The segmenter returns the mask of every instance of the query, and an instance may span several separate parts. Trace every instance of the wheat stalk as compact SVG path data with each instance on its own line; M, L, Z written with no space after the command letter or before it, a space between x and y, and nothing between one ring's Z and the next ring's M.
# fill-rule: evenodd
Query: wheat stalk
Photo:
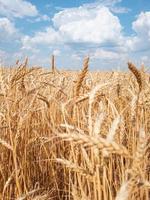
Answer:
M81 87L84 79L88 71L88 69L89 57L88 57L84 59L83 68L80 74L79 74L77 82L75 88L75 96L79 96L80 90Z
M137 69L135 65L130 62L128 62L128 67L130 70L134 75L136 79L139 86L139 91L143 90L142 89L142 77L140 71Z
M52 55L51 60L51 69L54 74L55 72L55 57L56 56Z

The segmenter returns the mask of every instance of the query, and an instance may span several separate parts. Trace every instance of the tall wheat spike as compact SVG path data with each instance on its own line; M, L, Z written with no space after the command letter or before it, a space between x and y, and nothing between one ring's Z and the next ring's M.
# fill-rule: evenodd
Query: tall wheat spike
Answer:
M143 90L142 89L142 77L140 72L133 63L129 62L128 63L128 67L130 70L134 75L136 79L139 86L139 91Z
M19 63L19 59L17 60L16 61L16 65L20 64Z
M26 57L23 67L26 68L28 63L28 57Z
M83 65L83 68L81 72L78 77L78 79L76 85L75 92L75 96L79 96L80 90L81 87L84 79L88 71L89 57L85 58Z
M55 71L55 57L56 56L52 55L51 60L51 69L54 74Z

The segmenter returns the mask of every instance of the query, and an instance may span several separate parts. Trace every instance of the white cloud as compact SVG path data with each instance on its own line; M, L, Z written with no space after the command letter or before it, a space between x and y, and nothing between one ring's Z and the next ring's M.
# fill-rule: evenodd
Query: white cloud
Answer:
M4 38L6 40L8 37L13 36L17 33L17 29L16 29L14 24L8 19L4 17L5 18L0 18L0 40L2 41Z
M120 7L116 6L118 7L113 6L111 9L112 12L117 14L122 13L127 13L131 11L131 9L124 7Z
M29 55L33 64L45 64L48 62L50 54L55 54L58 58L58 62L63 66L79 66L79 63L84 56L88 55L92 58L91 61L96 63L97 67L100 61L102 67L107 66L111 68L118 66L125 66L127 61L131 58L134 61L138 60L139 62L143 61L148 63L148 51L141 53L140 51L147 48L150 48L150 12L144 12L140 14L132 24L132 28L135 34L127 37L123 35L123 28L118 17L113 12L127 12L121 7L116 7L115 4L121 2L121 0L103 0L98 4L84 5L76 8L64 9L55 14L53 18L53 23L43 30L39 30L32 35L22 35L21 41L21 49L16 53L17 57L24 57ZM8 35L11 39L15 33L19 32L9 18L4 17L0 19L0 40ZM50 20L48 16L39 14L37 10L34 18L29 18L35 22L42 21L48 21ZM22 14L14 13L13 9L9 9L8 16L13 15L13 17L19 17L30 16L32 15L21 13ZM1 0L0 1L0 12L1 10ZM24 2L20 0L14 2Z
M120 58L120 54L117 52L110 51L110 50L96 49L97 50L93 53L92 58L95 59L103 59L112 60L119 59Z
M148 50L146 49L150 48L150 12L143 12L138 15L136 20L132 23L132 27L136 34L134 35L136 36L131 36L127 41L127 47L132 51L137 51Z
M17 17L21 18L25 16L37 16L38 14L38 12L35 6L29 2L24 0L0 0L0 15L10 17Z
M104 2L102 3L108 6L109 5L114 5L118 3L122 2L122 0L98 0L98 2Z
M34 36L26 36L22 38L23 48L29 49L34 46L41 44L67 43L91 43L95 44L114 43L119 44L122 39L122 27L117 16L113 15L108 8L104 7L97 6L96 9L89 8L82 6L78 8L66 9L55 14L53 18L54 27L49 27L44 31L36 32Z
M145 55L146 56L142 56L141 58L142 62L148 62L149 58L149 57Z
M32 18L28 18L27 21L28 22L32 23L45 22L50 22L51 20L51 19L48 15L44 14L42 14L44 15L40 14L36 17Z
M55 26L59 31L64 39L65 40L69 42L81 42L92 43L96 43L101 44L99 43L113 42L117 42L121 39L121 35L122 27L119 21L118 17L113 15L108 8L98 6L94 9L80 6L79 8L67 9L58 13L54 15L53 21Z
M61 51L59 49L55 49L53 52L53 55L58 56L60 55Z
M93 8L99 6L99 5L102 6L109 7L110 8L121 2L123 0L98 0L94 1L94 3L85 3L84 6L89 8Z
M137 20L133 22L132 26L133 28L133 30L135 30L137 34L141 36L145 36L145 35L149 37L150 39L150 12L142 12L137 18Z
M81 55L80 57L77 53L73 53L71 56L72 59L77 61L81 61Z
M48 21L50 21L50 17L47 15L41 15L35 19L34 22Z
M47 45L54 44L61 41L59 34L60 33L58 33L52 28L50 27L45 30L46 31L41 32L37 32L33 37L28 36L24 36L22 39L22 49L31 49L35 47L37 45Z
M123 44L124 38L122 32L122 27L120 23L119 18L112 13L109 8L103 6L89 7L84 5L77 8L65 9L55 14L53 18L53 24L44 30L37 32L32 36L27 35L22 37L22 51L27 51L34 52L35 49L40 49L41 53L42 55L42 51L41 49L51 47L46 50L50 53L58 54L62 62L65 60L61 57L66 55L69 59L64 63L68 65L70 60L74 61L75 59L79 61L83 56L88 55L92 58L104 60L116 60L120 57L117 49L115 53L115 51L106 49L106 50L98 48L98 50L96 46L103 45L103 46L112 44L117 46ZM90 46L95 47L92 51ZM37 54L40 55L40 52Z
M0 27L1 31L4 31L8 33L8 34L12 34L16 32L16 30L14 24L10 22L10 20L6 18L0 18Z

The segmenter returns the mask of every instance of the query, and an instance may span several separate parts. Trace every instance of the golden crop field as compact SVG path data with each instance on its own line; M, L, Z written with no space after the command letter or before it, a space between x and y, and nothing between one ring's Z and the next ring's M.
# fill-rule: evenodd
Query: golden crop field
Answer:
M127 72L90 72L89 67L89 58L85 58L82 69L76 72L59 70L54 66L54 56L52 60L52 65L50 69L46 69L38 67L28 67L28 59L21 65L18 60L15 66L7 68L1 67L0 72L0 199L7 200L102 200L150 200L150 74L143 68L134 66L132 63L128 63L128 68Z

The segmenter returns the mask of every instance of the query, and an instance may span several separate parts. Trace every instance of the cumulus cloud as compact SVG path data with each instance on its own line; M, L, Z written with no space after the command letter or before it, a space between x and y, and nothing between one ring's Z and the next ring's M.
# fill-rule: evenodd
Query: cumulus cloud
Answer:
M53 28L49 27L50 28L46 28L46 30L42 32L41 30L41 32L37 32L33 37L28 36L24 36L22 39L22 49L31 49L35 47L37 45L47 45L54 44L61 41L59 34L59 33L56 32Z
M132 28L135 32L135 35L131 37L127 40L127 47L132 51L144 51L150 48L150 12L141 12L137 17L137 18L132 24Z
M114 46L121 46L124 41L124 37L122 31L123 28L120 23L119 18L112 13L106 6L102 6L98 5L95 7L90 7L86 5L75 8L65 9L55 14L52 20L53 24L44 30L37 32L32 36L25 35L22 39L22 51L29 50L33 52L36 49L42 49L43 46L47 47L50 46L51 48L51 53L58 54L61 59L64 54L64 50L66 55L69 55L70 60L79 60L86 55L90 55L92 59L110 60L117 60L120 56L120 50L107 49L107 46L111 45ZM106 47L105 49L99 47L101 46ZM91 46L93 49L92 51Z
M36 32L34 36L25 36L22 40L23 48L27 48L35 46L39 44L51 44L61 42L70 44L73 43L88 43L99 44L112 43L119 44L122 39L122 27L119 20L117 16L113 15L110 10L106 7L97 6L97 9L88 8L82 5L81 7L63 10L54 15L53 20L53 26L49 27L44 31Z
M115 67L117 62L125 63L130 57L141 60L147 61L147 54L145 55L140 53L135 57L135 52L143 50L150 47L150 12L142 12L131 25L134 32L134 35L128 37L124 35L122 26L118 16L114 13L126 12L125 8L114 6L122 0L100 0L95 4L83 5L79 7L64 9L58 12L53 16L52 23L45 29L37 31L31 35L22 35L21 41L21 49L18 50L21 55L31 55L31 59L36 63L38 59L46 62L46 57L53 53L53 54L57 55L61 62L70 65L70 61L74 66L77 59L76 67L79 60L86 55L90 55L92 61L96 60L107 65L113 63ZM39 14L35 6L26 1L18 0L13 0L16 3L22 4L22 2L26 2L28 4L23 4L28 7L30 11L33 9L32 15L26 9L18 11L16 7L14 9L10 0L6 0L5 7L3 0L0 0L0 12L8 16L12 15L13 17L36 16L29 19L35 22L46 21L50 21L50 18L46 15ZM0 41L2 37L7 35L12 36L18 31L13 22L11 22L9 17L0 18ZM8 13L4 12L7 4L9 4Z
M27 1L23 0L0 0L0 15L10 17L17 17L21 18L27 16L37 16L38 14L37 8L34 5Z
M8 33L8 34L12 34L16 32L16 29L13 23L11 23L9 19L5 18L0 18L0 27L1 31L4 31Z
M1 42L2 40L6 40L8 37L15 36L13 35L17 33L17 29L16 29L14 24L8 19L4 17L5 18L0 18L0 38Z
M150 40L150 12L143 12L137 17L136 21L134 21L132 25L133 29L134 30L135 30L137 34L141 36L145 36L145 35L149 37Z
M99 49L95 49L97 50L93 53L92 58L97 59L103 59L112 60L119 59L120 58L120 54L118 52L114 52L109 50Z
M56 14L55 15L53 19L54 24L58 29L62 36L66 41L73 42L95 43L101 44L99 43L114 42L118 42L119 39L121 39L121 35L122 27L119 21L118 17L114 16L107 7L101 7L99 6L95 9L90 9L83 6L84 7L80 6L82 7L71 9L67 9Z
M59 49L55 49L53 52L53 55L58 56L59 56L61 52L60 51Z

